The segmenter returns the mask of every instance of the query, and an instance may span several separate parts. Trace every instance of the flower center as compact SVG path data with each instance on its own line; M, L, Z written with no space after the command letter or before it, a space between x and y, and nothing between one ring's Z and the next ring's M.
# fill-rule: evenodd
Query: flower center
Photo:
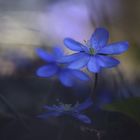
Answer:
M90 47L89 49L89 53L92 55L94 55L95 54L95 50L94 49Z
M90 43L90 41L88 41L84 40L86 48L87 47L89 51L90 56L91 55L95 55L96 52L95 51L92 47Z
M72 109L71 104L64 104L64 110L66 111L70 111Z

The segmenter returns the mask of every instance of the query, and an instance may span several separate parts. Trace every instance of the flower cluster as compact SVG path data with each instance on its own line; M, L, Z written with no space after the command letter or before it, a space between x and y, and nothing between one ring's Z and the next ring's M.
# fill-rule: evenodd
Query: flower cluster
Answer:
M71 87L71 86L75 85L76 80L78 79L84 81L88 81L89 79L88 75L86 74L82 71L80 71L80 69L86 67L89 71L90 72L95 73L99 73L102 69L103 68L111 68L117 66L120 62L116 59L110 56L111 55L117 55L127 51L129 45L127 41L123 41L117 42L110 44L108 44L109 36L109 34L107 30L103 28L97 28L89 40L82 44L70 38L66 38L64 39L64 43L66 47L73 51L76 51L76 53L69 55L64 55L63 51L59 48L53 48L53 52L51 53L46 52L42 49L36 49L37 54L45 61L48 63L37 70L37 75L41 77L48 77L57 76L60 81L63 85ZM47 106L47 105L44 107L48 112L38 116L46 119L51 116L57 117L61 116L66 115L73 117L85 123L91 123L91 120L85 115L80 112L83 111L90 107L92 105L92 101L89 97L86 101L80 104L77 104L73 106L70 104L66 104L60 103L59 105Z
M107 30L103 28L97 28L91 37L89 41L85 41L85 45L82 44L70 38L65 38L64 40L64 44L70 49L77 52L71 55L69 55L65 56L60 48L54 48L52 54L48 53L41 49L37 49L37 53L41 58L49 63L47 66L40 67L37 71L37 75L41 77L50 77L54 75L58 75L59 79L63 85L68 86L73 86L74 84L75 78L78 78L85 81L89 80L88 76L83 72L78 70L86 66L90 72L98 73L103 68L111 68L117 66L120 62L116 59L108 55L114 55L120 54L124 52L128 49L128 42L126 41L122 41L110 44L107 44L109 39L109 34ZM62 63L67 65L62 67Z

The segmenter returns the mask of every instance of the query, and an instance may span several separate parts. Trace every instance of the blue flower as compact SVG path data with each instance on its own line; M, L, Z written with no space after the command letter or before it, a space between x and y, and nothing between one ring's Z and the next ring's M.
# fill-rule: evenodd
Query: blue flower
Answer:
M83 111L87 109L92 106L93 103L91 99L89 98L82 103L81 104L77 103L73 106L71 104L67 104L59 103L59 105L47 106L49 105L47 105L43 107L49 111L43 114L38 116L39 118L48 119L48 117L59 117L64 115L69 116L70 116L79 120L85 123L89 123L87 124L91 123L91 121L89 117L81 113Z
M37 54L41 57L39 58L41 58L49 64L40 67L37 71L37 75L41 77L46 77L46 78L54 76L57 76L62 84L69 87L74 86L77 79L85 81L89 80L89 77L83 72L78 70L74 70L67 68L67 66L63 64L63 65L58 62L61 57L64 56L63 51L59 48L54 48L52 53L47 52L40 48L36 49Z
M115 55L120 54L124 52L128 49L128 42L124 41L116 42L111 44L107 44L109 39L109 34L107 30L103 28L97 28L91 37L90 40L86 41L85 40L85 45L82 44L70 38L66 38L64 39L64 43L69 49L78 52L68 56L65 56L60 60L62 63L69 62L69 66L67 67L74 69L79 69L85 67L83 66L87 66L88 70L91 72L98 73L103 68L111 68L117 66L120 62L114 58L107 55Z

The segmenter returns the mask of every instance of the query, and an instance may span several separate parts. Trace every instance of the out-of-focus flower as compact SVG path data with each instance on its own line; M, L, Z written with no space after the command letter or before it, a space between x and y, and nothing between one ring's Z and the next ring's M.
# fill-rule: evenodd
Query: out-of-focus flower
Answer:
M76 103L73 107L72 104L67 104L59 103L59 105L47 106L49 105L44 106L44 108L48 110L48 112L38 116L39 118L48 119L48 117L57 117L65 115L73 117L85 123L89 123L87 124L91 123L91 121L89 117L81 113L83 111L87 109L93 105L93 103L91 99L89 97L87 100L80 104L78 103Z
M64 40L64 44L70 49L77 52L77 53L67 56L63 57L61 60L61 62L70 62L69 66L68 67L73 69L77 69L82 68L85 66L87 66L88 70L91 72L97 73L100 72L101 68L111 68L117 66L119 63L120 62L112 57L106 55L120 54L124 52L128 49L128 42L124 41L117 42L107 45L109 37L109 34L107 30L103 28L97 28L88 41L85 41L85 45L82 44L70 38L65 38Z
M59 48L55 48L54 47L53 52L52 54L44 51L43 49L39 48L37 50L37 54L44 60L47 62L48 62L48 64L44 66L41 66L37 71L37 75L41 77L48 77L57 76L61 83L64 85L69 87L74 86L77 79L85 81L89 80L89 78L84 72L77 70L70 69L65 65L63 65L58 62L59 60L63 55L63 51Z

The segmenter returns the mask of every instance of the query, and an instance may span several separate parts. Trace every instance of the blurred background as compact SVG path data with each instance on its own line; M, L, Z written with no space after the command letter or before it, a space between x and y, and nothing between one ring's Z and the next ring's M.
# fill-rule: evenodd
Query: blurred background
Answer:
M133 3L128 0L116 0L118 1L107 0L104 2L101 0L69 0L65 1L61 0L32 0L28 1L24 0L24 2L21 0L5 1L1 0L0 3L1 8L0 9L0 64L1 68L0 75L3 76L13 75L18 68L28 64L36 59L36 55L34 49L41 46L51 47L56 45L63 46L63 41L64 37L72 37L81 42L86 39L88 39L93 32L96 27L104 27L108 29L110 33L110 42L121 40L128 40L130 43L130 48L128 52L123 55L123 59L121 59L122 63L121 67L125 71L125 75L130 81L134 81L135 78L138 78L139 70L138 60L139 56L139 25L140 19L139 12L139 1L133 1Z
M54 46L59 46L63 48L67 54L69 51L63 46L63 39L66 37L70 37L83 43L84 40L88 39L97 27L104 27L108 29L110 33L110 42L125 40L129 41L130 47L128 51L120 56L114 56L122 62L117 68L109 70L104 70L99 78L98 90L100 94L108 98L104 101L117 100L123 100L124 98L135 97L140 97L140 64L139 66L140 52L140 1L136 0L66 0L0 0L0 93L10 104L27 122L34 131L34 132L39 131L39 133L34 136L22 131L22 127L14 117L13 113L1 99L0 103L0 132L0 139L7 140L11 137L18 140L29 139L40 139L40 135L42 140L47 138L54 139L51 134L57 132L57 121L44 123L35 119L34 116L42 111L41 108L46 103L51 103L62 95L65 96L61 99L69 98L68 101L74 101L79 98L79 95L82 95L82 99L86 96L86 92L89 92L87 87L82 85L75 89L63 87L58 81L53 81L53 87L50 79L43 79L36 76L36 69L44 63L37 55L35 52L35 48L42 47L49 51ZM117 135L119 139L135 139L139 136L137 132L140 129L135 122L125 119L123 117L116 123L118 128L122 127L121 131L115 133L113 130L109 136L104 138L111 140ZM81 137L77 137L73 135L74 139L80 139L88 136L91 140L94 136L78 132ZM47 93L54 93L53 100L48 102ZM127 134L133 128L134 131L129 138ZM109 130L113 128L110 126L104 129ZM46 134L48 129L50 135ZM128 124L128 129L124 126ZM125 134L121 134L123 130ZM78 90L82 88L82 91Z

